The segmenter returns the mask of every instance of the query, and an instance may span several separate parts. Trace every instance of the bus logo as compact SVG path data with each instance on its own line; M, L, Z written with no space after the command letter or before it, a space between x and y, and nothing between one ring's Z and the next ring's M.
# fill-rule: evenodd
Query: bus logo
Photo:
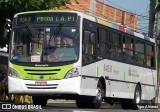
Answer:
M44 79L44 76L40 76L40 79Z

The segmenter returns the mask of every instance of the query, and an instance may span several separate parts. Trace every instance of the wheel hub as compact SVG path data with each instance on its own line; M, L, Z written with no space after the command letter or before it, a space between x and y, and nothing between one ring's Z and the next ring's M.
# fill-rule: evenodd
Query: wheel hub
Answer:
M139 104L140 102L140 95L139 91L136 91L136 104Z
M98 101L101 101L102 99L102 92L100 88L97 88L96 91L96 96Z

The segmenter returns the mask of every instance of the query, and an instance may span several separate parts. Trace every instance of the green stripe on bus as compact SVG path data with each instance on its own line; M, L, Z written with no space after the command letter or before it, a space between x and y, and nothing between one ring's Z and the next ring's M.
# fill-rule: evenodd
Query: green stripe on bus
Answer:
M66 74L73 68L73 64L69 64L71 65L60 66L52 67L29 67L25 66L13 65L13 69L16 70L19 75L21 79L32 80L59 80L65 78Z
M126 77L125 72L124 73L124 82L125 80Z
M96 74L98 78L99 72L99 68L97 66L97 74Z

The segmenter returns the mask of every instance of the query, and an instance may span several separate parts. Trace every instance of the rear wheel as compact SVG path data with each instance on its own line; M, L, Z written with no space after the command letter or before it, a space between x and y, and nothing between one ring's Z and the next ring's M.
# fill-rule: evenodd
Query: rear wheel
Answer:
M127 99L122 101L121 103L121 107L124 109L131 109L135 110L139 109L138 105L140 104L141 100L141 89L139 85L137 85L135 91L134 95L134 99L133 100Z
M40 106L45 107L47 103L47 98L44 96L32 96L33 104L36 105L42 105Z
M135 90L133 102L132 100L132 109L136 110L139 109L138 106L140 104L141 100L141 89L139 85L137 85Z

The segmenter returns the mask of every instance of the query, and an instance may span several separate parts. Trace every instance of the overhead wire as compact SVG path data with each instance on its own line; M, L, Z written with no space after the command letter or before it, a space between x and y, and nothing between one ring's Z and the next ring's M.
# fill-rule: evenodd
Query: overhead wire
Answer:
M116 3L111 2L110 0L105 0L112 4L122 9L127 12L129 12L135 15L142 17L146 17L148 16L144 16L141 14L133 13L133 12L121 6L116 4Z
M114 3L109 0L105 0L112 4L128 12L132 13L133 14L135 15L138 16L138 21L144 21L145 19L146 21L149 20L149 11L146 12L144 14L137 14L137 13L133 13L133 12L121 6L118 5L116 3ZM138 30L142 31L142 29L147 28L147 31L149 26L146 26L144 28L138 28ZM139 25L138 26L140 26L140 24L143 24L143 23L140 23L140 22L138 23ZM149 7L149 4L146 9ZM148 13L148 14L147 13ZM145 14L145 15L144 14ZM146 15L147 14L147 15ZM147 24L147 23L146 23Z
M105 0L115 5L120 8L122 9L118 9L124 11L131 14L132 16L132 14L138 16L138 21L148 21L149 20L149 16L146 14L150 12L148 11L141 14L138 14L134 13L127 9L123 8L123 7L116 4L108 0ZM89 11L90 12L93 14L97 14L95 15L103 17L107 19L107 17L105 17L105 15L101 12L96 11L98 10L90 10L89 8L85 7L85 8L84 10L84 6L82 9L85 11L87 11L88 8ZM129 22L126 23L129 24L130 24L134 22L135 20L131 18L130 19L126 19L127 21L131 21ZM94 7L98 9L99 8L103 8L101 7L94 6L96 5L94 3L90 3L91 7ZM109 13L113 15L113 13L111 12L109 12L105 9L101 9L104 11ZM140 24L143 25L143 23L138 22L138 26L140 26ZM141 28L138 28L138 30L142 31ZM105 4L103 3L99 1L100 3ZM81 5L83 5L82 3ZM106 5L108 5L107 3Z

